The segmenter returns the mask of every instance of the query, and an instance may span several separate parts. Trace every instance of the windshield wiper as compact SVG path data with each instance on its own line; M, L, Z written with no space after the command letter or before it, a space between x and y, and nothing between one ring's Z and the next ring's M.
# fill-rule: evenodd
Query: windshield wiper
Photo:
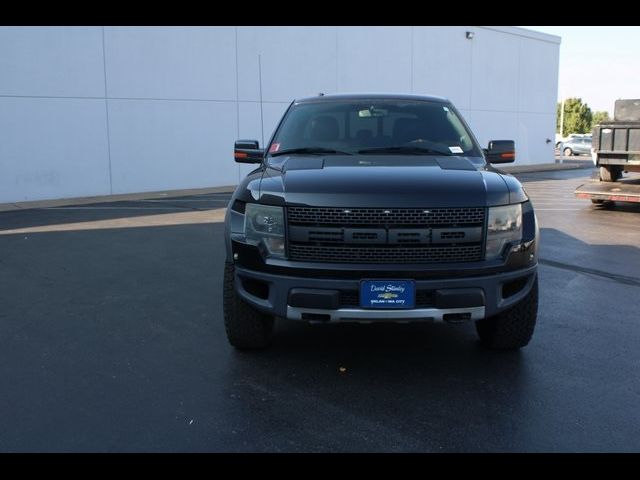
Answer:
M329 148L317 147L302 147L300 148L295 148L282 150L270 153L271 156L276 156L290 154L332 154L349 155L353 155L353 153L344 151L337 150Z
M359 154L380 153L382 154L387 153L411 154L416 155L436 155L451 156L451 152L444 152L428 148L416 146L390 146L386 147L380 147L363 149L358 151Z

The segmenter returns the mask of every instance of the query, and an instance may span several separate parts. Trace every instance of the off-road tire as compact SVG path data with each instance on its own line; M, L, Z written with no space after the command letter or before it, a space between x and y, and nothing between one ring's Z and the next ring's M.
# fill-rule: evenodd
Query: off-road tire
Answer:
M610 165L608 166L600 166L599 172L601 181L610 182L615 182L622 177L622 168L617 165Z
M223 285L223 305L225 329L229 343L237 349L261 349L267 347L270 343L273 335L274 323L274 318L257 311L248 305L238 296L234 286L234 264L226 261L225 265Z
M534 331L537 317L538 303L538 281L537 276L530 291L525 298L511 308L492 317L476 321L476 329L483 344L491 349L508 350L514 350L525 346L529 343Z

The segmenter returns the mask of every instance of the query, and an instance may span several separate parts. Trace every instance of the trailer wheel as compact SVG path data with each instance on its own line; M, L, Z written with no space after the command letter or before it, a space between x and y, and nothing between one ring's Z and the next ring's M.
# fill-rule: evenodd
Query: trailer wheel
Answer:
M622 167L618 165L609 165L605 166L600 166L600 180L607 182L614 182L622 177Z
M610 200L605 200L591 199L592 204L597 205L605 209L607 209L612 208L615 204L615 202Z
M573 154L573 152L571 148L568 147L563 150L564 157L565 156L572 156Z

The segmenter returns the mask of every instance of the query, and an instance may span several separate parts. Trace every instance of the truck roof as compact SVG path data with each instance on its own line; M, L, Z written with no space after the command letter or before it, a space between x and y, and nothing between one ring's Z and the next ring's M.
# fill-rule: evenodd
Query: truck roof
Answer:
M338 94L320 94L315 96L300 98L295 100L295 104L304 103L310 103L330 101L369 100L367 99L378 100L403 100L426 101L446 103L450 103L448 99L443 97L430 95L407 94L395 93L340 93Z

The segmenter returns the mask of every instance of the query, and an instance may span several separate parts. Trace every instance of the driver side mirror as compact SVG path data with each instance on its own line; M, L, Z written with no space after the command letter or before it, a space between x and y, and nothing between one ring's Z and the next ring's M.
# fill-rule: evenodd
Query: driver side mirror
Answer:
M257 140L237 140L234 145L234 160L238 163L261 163L264 157L264 149L259 149L259 144Z
M515 143L511 140L493 140L489 142L487 149L483 149L485 154L485 158L488 163L512 163L515 159Z

